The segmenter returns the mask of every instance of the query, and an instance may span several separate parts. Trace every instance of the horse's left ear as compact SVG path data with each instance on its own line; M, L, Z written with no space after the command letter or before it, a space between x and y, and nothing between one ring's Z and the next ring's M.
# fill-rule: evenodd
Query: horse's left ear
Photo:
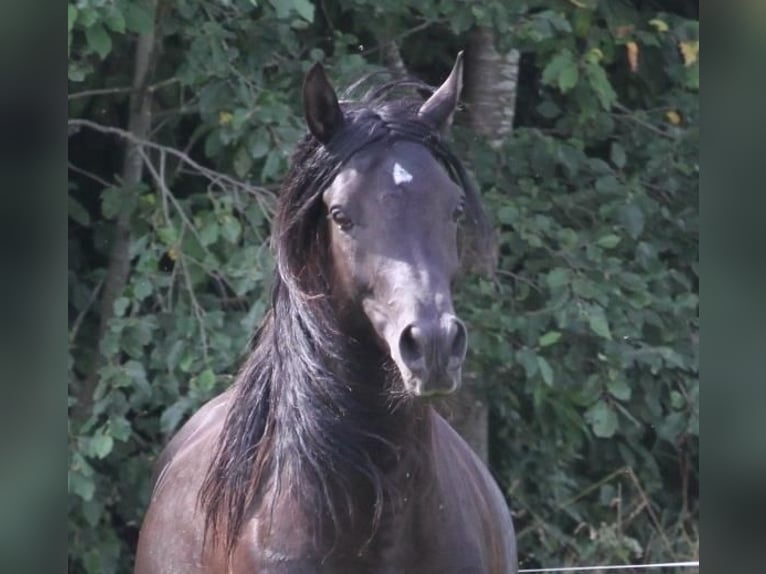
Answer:
M304 80L303 91L304 112L308 127L313 136L323 144L327 144L332 138L344 125L343 113L339 105L337 96L325 73L321 64L316 62L308 72Z
M462 88L463 76L463 51L457 54L455 63L449 76L445 81L421 107L418 112L418 117L438 130L443 131L447 129L451 123L454 112L457 106Z

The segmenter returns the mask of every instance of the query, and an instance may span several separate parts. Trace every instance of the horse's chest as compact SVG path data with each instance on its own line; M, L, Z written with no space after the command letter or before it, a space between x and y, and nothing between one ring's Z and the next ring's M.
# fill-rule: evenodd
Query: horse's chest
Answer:
M456 512L437 508L428 514L418 512L404 520L387 520L368 545L361 550L355 550L359 541L346 545L342 538L336 551L320 552L306 539L302 544L300 529L292 531L292 536L286 532L275 541L276 546L252 548L251 560L246 560L236 572L267 574L440 574L494 574L487 565L487 556L479 533L466 527Z
M426 573L453 574L490 574L487 564L487 553L480 534L476 528L471 529L467 527L469 521L461 520L460 508L451 508L447 505L438 505L414 514L411 520L396 525L392 531L383 534L366 564L359 563L350 571L374 574L422 574Z

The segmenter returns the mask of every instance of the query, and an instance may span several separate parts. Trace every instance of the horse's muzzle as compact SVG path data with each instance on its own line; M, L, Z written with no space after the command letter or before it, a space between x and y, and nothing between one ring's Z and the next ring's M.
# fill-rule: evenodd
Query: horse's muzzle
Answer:
M407 390L418 396L442 395L455 392L460 387L462 366L467 350L467 335L465 326L458 318L446 312L437 320L421 320L410 323L402 329L394 359L400 370Z

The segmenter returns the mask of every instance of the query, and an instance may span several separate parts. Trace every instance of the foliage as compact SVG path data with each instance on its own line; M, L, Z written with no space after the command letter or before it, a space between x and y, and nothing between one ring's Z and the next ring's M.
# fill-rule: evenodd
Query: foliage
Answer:
M675 548L666 538L665 530L690 528L689 483L696 481L699 423L697 340L697 101L698 65L683 54L693 24L674 15L627 11L618 17L602 7L594 11L578 8L562 13L536 14L517 38L521 50L532 51L539 81L534 97L522 95L521 126L496 154L467 133L469 156L499 225L501 256L497 280L470 285L464 291L465 313L473 328L474 362L485 374L492 407L493 457L497 474L509 484L518 481L510 496L521 516L520 548L534 548L545 564L582 563L611 561L694 556L694 544ZM637 68L629 61L629 44L640 54ZM630 517L613 532L618 512ZM580 494L610 475L589 497ZM662 544L650 545L649 525Z
M299 94L303 74L313 60L324 61L340 85L382 65L380 44L396 40L409 69L442 78L473 25L495 27L499 49L518 48L523 53L515 133L500 149L492 149L459 123L452 132L460 155L468 161L499 229L500 265L494 279L467 278L457 301L471 332L471 369L482 374L491 401L492 467L516 513L521 559L528 566L694 556L699 410L697 342L697 225L699 44L695 4L675 3L664 12L627 2L561 1L528 3L429 1L412 10L392 1L218 0L145 1L141 0L80 0L69 4L70 117L126 129L137 35L156 30L159 53L151 68L153 148L144 147L145 177L141 186L126 186L119 176L124 140L80 125L70 139L70 270L69 469L70 572L128 572L138 527L150 494L151 464L165 441L199 405L229 384L267 303L271 262L267 239L274 192L303 125ZM101 337L98 303L120 214L129 214L131 269Z

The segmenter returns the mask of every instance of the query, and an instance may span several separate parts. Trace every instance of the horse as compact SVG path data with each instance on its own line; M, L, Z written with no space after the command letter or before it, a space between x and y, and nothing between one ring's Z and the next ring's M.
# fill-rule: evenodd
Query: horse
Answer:
M487 468L434 408L435 400L458 390L468 341L466 327L454 312L451 287L472 245L472 259L491 243L489 221L468 173L444 141L462 89L462 52L444 84L427 92L415 80L384 82L355 100L339 100L321 64L313 64L303 80L303 106L308 132L297 146L279 195L272 226L275 267L270 304L233 385L199 409L170 441L157 462L152 498L139 533L135 574L216 573L296 574L325 573L509 574L518 571L515 535L509 507Z

